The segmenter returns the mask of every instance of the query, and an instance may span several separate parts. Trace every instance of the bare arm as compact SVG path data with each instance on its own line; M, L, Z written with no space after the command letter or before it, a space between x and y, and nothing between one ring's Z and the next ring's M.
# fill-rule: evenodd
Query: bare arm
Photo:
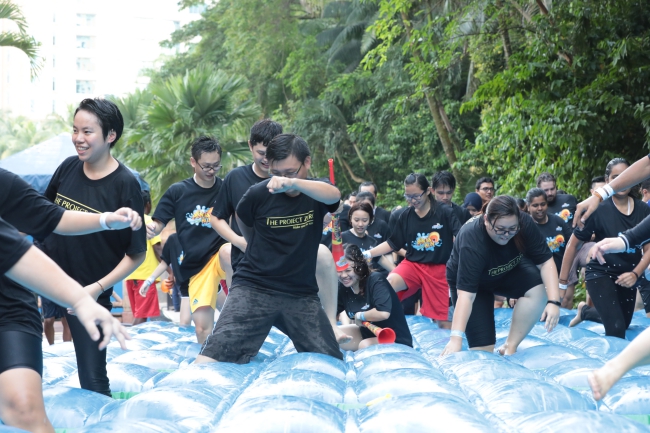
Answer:
M371 249L366 252L370 253L370 257L383 256L383 255L391 253L393 250L391 246L386 241Z
M85 287L89 294L96 300L103 291L102 288L106 289L111 287L132 273L136 269L137 269L144 260L147 252L143 252L133 255L125 255L118 265L107 275L103 277L95 283L93 283Z
M104 230L100 223L101 214L73 211L65 211L54 232L60 235L80 235L92 233ZM114 212L107 213L106 217L106 221L107 226L113 229L122 229L130 227L134 231L139 229L142 225L142 220L137 212L129 208L121 208Z
M456 303L451 327L452 331L466 332L467 323L471 314L474 301L476 297L475 293L468 292L461 290L457 290L458 297ZM462 346L462 337L458 336L451 336L449 342L441 354L441 356L460 351Z
M564 284L568 284L568 279L569 273L576 255L578 251L582 248L584 242L578 239L572 234L565 249L563 258L562 265L559 275L559 283Z
M153 222L147 225L146 224L147 235L147 239L151 239L156 236L160 234L160 233L164 228L166 224L165 224L158 220L153 220Z
M374 308L364 312L363 313L366 321L375 322L386 320L390 317L390 312L380 311ZM364 326L359 316L360 314L359 312L355 314L355 323L358 326Z
M392 259L392 256L386 255L382 255L379 260L379 264L385 269L390 272L391 271L396 267Z
M244 252L247 246L246 239L242 236L237 235L232 229L226 220L220 219L213 215L212 215L210 220L212 228L223 238L239 249Z
M320 202L327 204L333 204L339 202L341 197L340 191L334 186L324 182L293 178L289 178L274 176L268 182L267 187L271 193L276 194L291 191L297 191L306 195Z

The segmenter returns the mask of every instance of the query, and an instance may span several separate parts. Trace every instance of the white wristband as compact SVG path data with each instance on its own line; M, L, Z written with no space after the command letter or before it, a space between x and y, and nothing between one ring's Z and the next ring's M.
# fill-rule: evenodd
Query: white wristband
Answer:
M364 259L369 260L372 258L371 254L369 250L365 251L363 251L362 254L364 258Z
M100 226L105 230L114 230L114 229L108 226L106 222L106 219L110 212L105 212L100 215L100 218L99 223L100 221Z
M607 184L602 187L596 189L596 192L602 197L603 201L609 198L614 195L614 191L611 186Z
M153 284L155 282L149 278L144 281L149 285L149 286Z
M568 285L566 284L561 284L560 282L559 287L559 289L563 290L567 290L568 289Z
M466 338L466 336L464 332L457 330L451 330L451 332L450 336L453 337L457 337Z

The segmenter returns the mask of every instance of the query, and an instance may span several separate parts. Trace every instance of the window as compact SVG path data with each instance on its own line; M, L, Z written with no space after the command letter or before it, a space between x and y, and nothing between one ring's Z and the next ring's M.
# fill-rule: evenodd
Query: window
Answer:
M56 39L54 35L53 38L53 45L56 45Z
M94 81L84 80L77 80L76 83L76 93L81 94L90 94L94 93L95 86L95 82Z
M77 67L77 71L95 71L94 64L90 58L77 58L76 63Z
M199 5L190 6L189 11L190 13L195 14L199 14L205 11L206 10L206 6L203 4Z
M76 38L77 44L77 48L84 49L90 49L94 48L94 37L88 36L77 36Z
M55 83L55 79L53 79L52 84L52 90L55 91L56 89Z
M84 27L93 26L95 23L95 14L77 14L77 26L80 27Z
M53 55L52 60L52 65L54 69L56 66L55 58Z

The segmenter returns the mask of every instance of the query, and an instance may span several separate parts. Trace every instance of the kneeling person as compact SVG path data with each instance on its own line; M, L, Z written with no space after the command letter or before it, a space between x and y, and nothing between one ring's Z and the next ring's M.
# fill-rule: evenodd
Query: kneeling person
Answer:
M332 328L318 298L318 287L315 276L317 254L322 231L322 222L327 212L335 212L339 206L341 192L335 187L325 182L306 180L311 163L310 153L305 141L296 135L282 134L273 138L266 151L272 177L251 187L242 198L236 209L237 222L248 244L243 258L236 268L227 301L212 333L206 340L196 361L200 363L217 361L244 364L257 354L272 326L276 326L290 337L297 351L321 353L343 359Z

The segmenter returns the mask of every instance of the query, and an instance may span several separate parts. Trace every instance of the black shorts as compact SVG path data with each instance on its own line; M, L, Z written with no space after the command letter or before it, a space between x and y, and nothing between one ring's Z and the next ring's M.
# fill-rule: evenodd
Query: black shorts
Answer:
M189 298L189 280L184 281L186 282L181 283L179 289L181 297Z
M641 295L643 301L644 307L646 313L650 313L650 284L646 282L644 277L642 275L642 278L638 280L641 281L646 284L640 284L638 288L639 291Z
M295 295L259 288L239 285L231 288L218 320L211 334L202 346L200 354L222 362L244 364L257 354L272 327L274 325L290 338L298 352L309 352L326 354L342 360L343 357L331 326L317 295Z
M8 370L19 368L27 368L35 371L42 376L43 364L42 339L26 332L18 331L0 331L0 347L4 348L0 354L0 374Z
M65 312L66 314L67 309L46 298L41 296L41 303L43 314L44 319L51 318L59 319L65 317Z
M494 295L499 295L514 299L522 297L531 289L543 283L539 269L530 259L524 257L518 265L499 280L489 284L480 283L465 332L469 347L478 347L494 345L496 341L494 313ZM455 282L449 282L454 308L458 297Z

